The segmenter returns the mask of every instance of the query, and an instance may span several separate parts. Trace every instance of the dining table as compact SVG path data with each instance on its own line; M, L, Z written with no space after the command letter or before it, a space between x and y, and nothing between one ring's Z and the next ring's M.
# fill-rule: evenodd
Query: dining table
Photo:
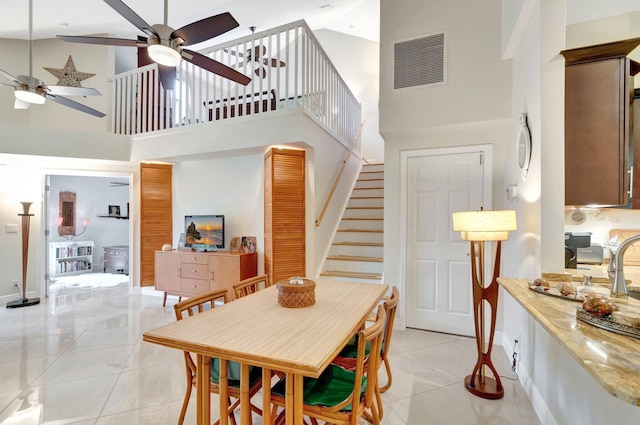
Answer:
M249 391L249 366L262 367L263 384L262 399L263 424L270 424L271 400L270 384L275 370L286 375L285 402L286 425L303 424L303 377L317 378L365 322L388 290L388 285L382 284L339 281L328 277L315 280L315 303L309 307L295 308L282 307L278 302L278 286L273 285L255 293L173 323L143 333L143 341L193 353L197 356L196 399L197 424L211 424L210 387L211 357L220 358L219 385L220 425L228 425L228 415L221 413L227 411L229 407L227 365L230 360L240 363L240 424L246 425L251 422Z

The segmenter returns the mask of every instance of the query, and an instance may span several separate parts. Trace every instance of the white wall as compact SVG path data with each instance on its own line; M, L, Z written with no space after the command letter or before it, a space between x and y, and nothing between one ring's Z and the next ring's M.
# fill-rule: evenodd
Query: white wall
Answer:
M402 245L400 224L403 211L400 201L402 188L400 184L400 153L404 150L488 144L493 146L493 204L489 207L498 208L503 206L505 154L512 152L505 149L512 139L508 137L512 130L511 113L511 62L501 60L500 1L481 2L435 1L426 2L381 0L381 11L380 129L385 141L385 177L384 278L387 283L398 285L403 296L405 284L402 280L405 259L400 256ZM393 60L392 49L395 42L446 29L449 40L447 55L449 73L446 85L430 87L425 86L393 92L391 80ZM401 303L397 320L402 327L405 322L405 306Z

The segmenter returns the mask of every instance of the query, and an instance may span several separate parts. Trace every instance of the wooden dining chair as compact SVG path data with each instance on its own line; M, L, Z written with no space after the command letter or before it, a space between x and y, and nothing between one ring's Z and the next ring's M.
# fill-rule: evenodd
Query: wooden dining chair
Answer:
M263 274L258 276L246 279L238 283L233 285L234 292L236 298L240 298L251 294L270 286L270 280L268 274Z
M377 385L376 392L376 399L378 406L378 412L381 420L383 416L383 409L381 399L381 393L385 392L391 387L392 381L392 373L389 361L388 354L392 336L396 312L399 300L399 291L397 287L393 285L390 297L384 299L383 304L387 312L387 317L382 340L380 356L380 365L384 363L388 380L384 386ZM332 363L353 371L356 366L357 362L357 334L352 339L332 362Z
M228 294L227 289L222 289L187 299L174 305L177 321L211 309L228 302ZM240 403L240 363L228 361L228 384L229 406L228 414L231 424L236 425L234 413ZM187 386L180 416L177 425L183 424L191 394L192 388L196 387L197 377L196 355L184 350L185 364L186 368ZM251 366L249 379L250 383L249 398L253 397L262 388L262 372L260 368ZM210 387L212 393L219 394L219 376L220 360L216 358L211 358L211 383ZM251 403L251 409L261 415L262 411ZM219 418L213 425L219 424ZM236 399L232 404L231 398Z
M309 417L312 424L317 425L318 420L337 425L356 424L358 420L367 410L372 421L375 425L379 425L379 417L375 400L375 392L384 326L386 322L387 313L384 306L378 306L375 323L358 331L356 366L354 370L348 370L331 363L318 378L303 378L303 414ZM271 388L271 400L274 407L271 413L271 423L280 423L284 416L283 411L278 412L278 408L285 408L285 399L286 377L281 379ZM367 344L370 348L368 355L365 350Z

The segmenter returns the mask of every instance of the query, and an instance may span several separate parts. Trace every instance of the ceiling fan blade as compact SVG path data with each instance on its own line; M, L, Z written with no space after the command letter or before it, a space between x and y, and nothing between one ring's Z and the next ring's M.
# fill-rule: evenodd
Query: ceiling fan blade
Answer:
M255 51L254 56L254 58L256 61L262 57L266 54L267 50L265 46L255 46L254 51Z
M232 55L237 56L241 58L244 57L243 53L234 51L234 50L227 49L223 49L225 53L231 54Z
M184 26L172 32L171 39L181 38L185 41L181 45L185 46L199 43L211 39L239 26L239 24L228 11L227 12L203 19Z
M135 26L148 35L151 36L159 37L155 29L125 4L119 0L104 0L106 3L122 16Z
M19 87L23 85L23 83L16 77L0 69L0 75L13 82L14 83L13 86L15 86ZM6 85L10 85L12 84L8 84Z
M199 53L187 49L183 49L183 58L192 63L213 73L246 86L251 80L251 78L219 62L209 58Z
M264 58L263 61L264 65L274 67L285 67L286 65L286 63L282 61L280 61L274 58Z
M49 94L55 95L68 96L98 96L102 94L94 88L79 87L61 86L46 86L42 88L48 89Z
M158 64L159 72L159 77L162 85L165 90L174 90L176 82L176 67L171 67L163 65Z
M57 35L56 37L64 41L69 42L92 44L105 45L123 46L130 47L146 47L147 43L144 41L116 38L103 37L83 36L73 36Z
M254 70L255 74L260 77L260 75L263 79L266 78L267 72L266 74L266 69L263 67L261 67Z
M106 114L84 105L64 97L54 95L45 93L46 98L52 101L68 107L100 118L105 116Z

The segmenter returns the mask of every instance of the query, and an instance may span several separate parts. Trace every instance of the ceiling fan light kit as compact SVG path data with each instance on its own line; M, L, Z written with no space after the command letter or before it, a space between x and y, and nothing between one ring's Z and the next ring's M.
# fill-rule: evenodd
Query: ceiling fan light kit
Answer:
M35 88L30 87L25 89L20 88L16 88L14 92L15 97L17 100L31 104L45 104L45 97L37 93Z
M170 40L149 39L149 45L147 49L150 58L158 64L173 67L178 66L182 58L180 53L177 48L172 46L174 43ZM156 42L159 44L154 44Z

